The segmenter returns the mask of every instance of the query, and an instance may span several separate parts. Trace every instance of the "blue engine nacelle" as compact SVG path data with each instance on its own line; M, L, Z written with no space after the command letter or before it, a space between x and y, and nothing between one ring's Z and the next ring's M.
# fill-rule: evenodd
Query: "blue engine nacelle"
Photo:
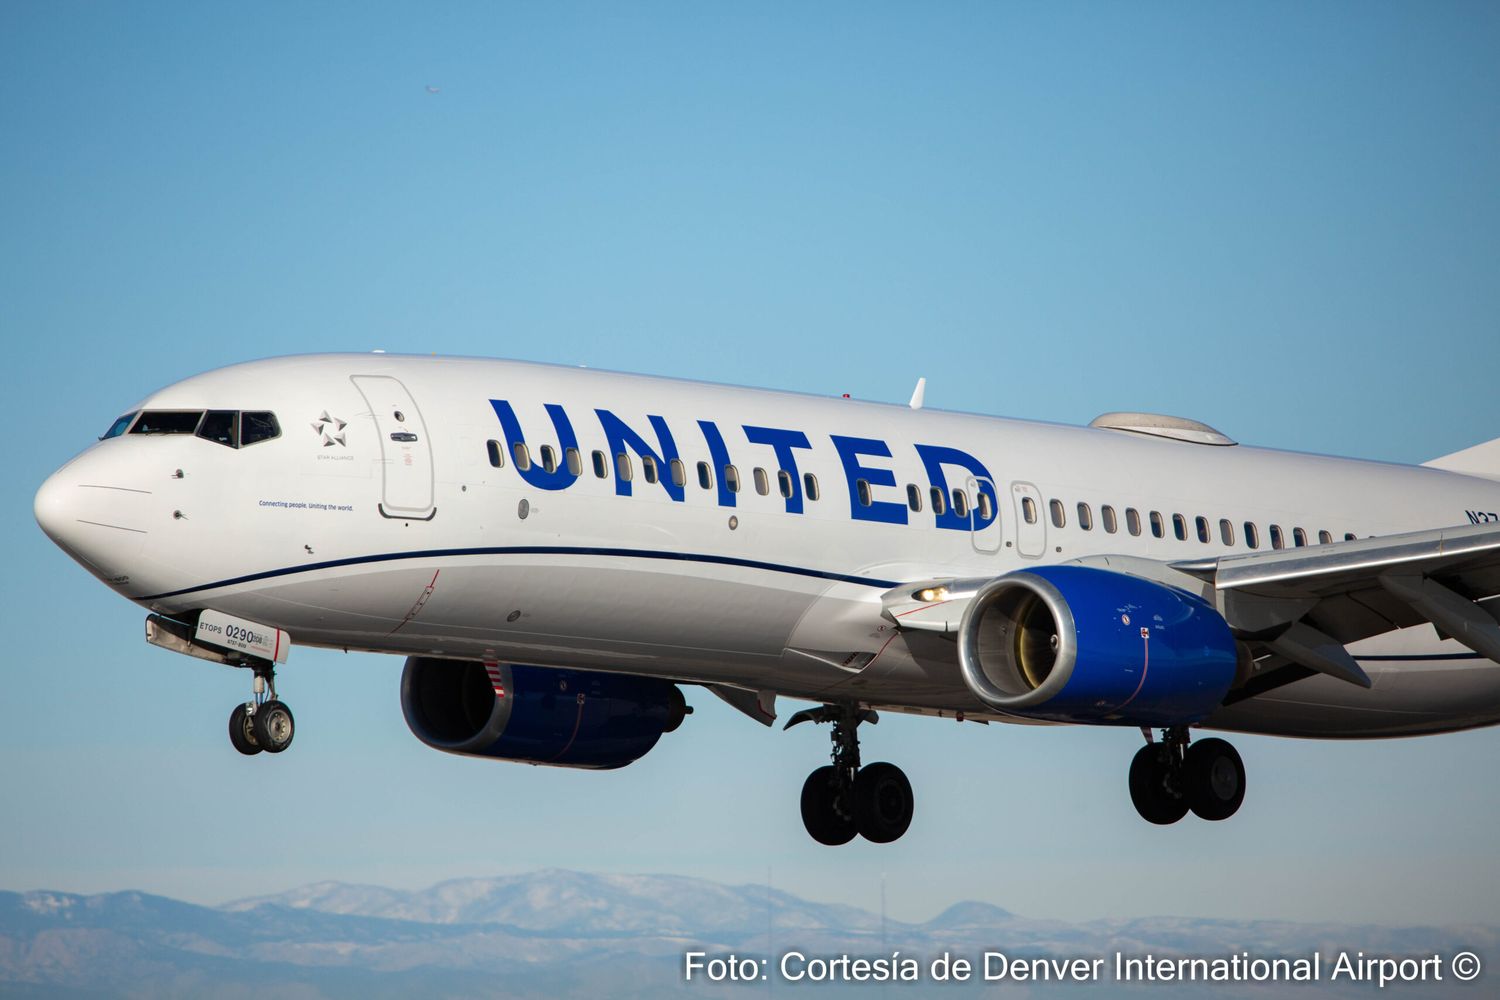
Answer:
M1212 606L1190 593L1152 581L1102 569L1062 565L1009 573L982 586L966 608L958 634L960 668L973 694L1000 712L1021 717L1064 722L1167 727L1195 723L1217 708L1236 677L1237 647L1226 623Z
M681 691L668 680L567 669L409 657L403 671L401 693L403 711L410 730L426 745L450 753L558 766L604 769L626 766L650 751L663 733L675 730L688 712Z

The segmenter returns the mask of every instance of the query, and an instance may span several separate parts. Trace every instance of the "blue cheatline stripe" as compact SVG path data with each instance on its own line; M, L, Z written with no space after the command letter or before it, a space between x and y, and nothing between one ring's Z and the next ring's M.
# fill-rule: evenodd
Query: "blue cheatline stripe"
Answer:
M1396 662L1427 661L1439 661L1487 659L1480 654L1475 652L1460 653L1392 655L1364 655L1354 657L1359 661Z
M138 598L142 601L155 601L262 580L348 566L417 559L429 559L484 555L588 555L615 558L650 559L735 566L887 589L897 586L896 582L801 567L719 555L646 550L557 546L517 546L438 549L376 554L314 563L259 572Z

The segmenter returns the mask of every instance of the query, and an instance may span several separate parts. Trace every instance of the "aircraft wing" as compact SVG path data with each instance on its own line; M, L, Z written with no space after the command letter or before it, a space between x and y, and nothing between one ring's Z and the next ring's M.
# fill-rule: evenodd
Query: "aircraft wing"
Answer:
M1500 624L1484 601L1500 595L1500 523L1436 529L1316 546L1250 553L1171 563L1171 568L1210 584L1232 627L1254 639L1258 616L1264 616L1267 636L1277 636L1291 609L1305 604L1306 610L1292 621L1342 645L1398 628L1431 622L1439 631L1491 660L1500 660ZM1302 635L1299 639L1313 642L1317 637ZM1290 658L1306 662L1305 655Z

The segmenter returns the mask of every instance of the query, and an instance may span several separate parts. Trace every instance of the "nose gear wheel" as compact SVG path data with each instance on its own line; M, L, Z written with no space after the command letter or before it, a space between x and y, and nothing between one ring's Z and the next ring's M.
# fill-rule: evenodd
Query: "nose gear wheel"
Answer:
M256 663L250 667L254 672L252 696L250 700L235 707L230 716L228 730L231 744L237 751L248 756L263 752L278 753L285 751L291 745L295 732L295 723L290 708L276 697L273 667L269 664Z

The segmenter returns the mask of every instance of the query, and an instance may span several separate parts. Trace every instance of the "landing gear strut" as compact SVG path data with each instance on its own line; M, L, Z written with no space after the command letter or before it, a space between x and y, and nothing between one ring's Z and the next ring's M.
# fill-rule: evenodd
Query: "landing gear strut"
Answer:
M289 707L276 698L273 665L267 664L253 664L254 677L251 701L236 706L229 719L229 740L236 750L245 755L252 755L262 752L279 753L290 747L294 734L294 720Z
M914 805L910 783L902 771L892 763L878 762L861 768L857 727L862 722L878 723L878 716L872 710L830 705L798 712L788 722L786 728L804 721L832 723L832 764L815 769L806 780L801 791L801 813L806 830L816 841L831 846L847 843L857 834L874 843L889 843L904 835L911 821Z
M1129 785L1132 800L1138 813L1149 822L1160 825L1175 823L1190 810L1201 818L1214 821L1226 819L1238 810L1245 795L1245 770L1240 757L1231 744L1219 738L1209 738L1190 744L1186 726L1164 729L1161 743L1151 742L1150 730L1144 730L1148 741L1136 754L1130 766Z

